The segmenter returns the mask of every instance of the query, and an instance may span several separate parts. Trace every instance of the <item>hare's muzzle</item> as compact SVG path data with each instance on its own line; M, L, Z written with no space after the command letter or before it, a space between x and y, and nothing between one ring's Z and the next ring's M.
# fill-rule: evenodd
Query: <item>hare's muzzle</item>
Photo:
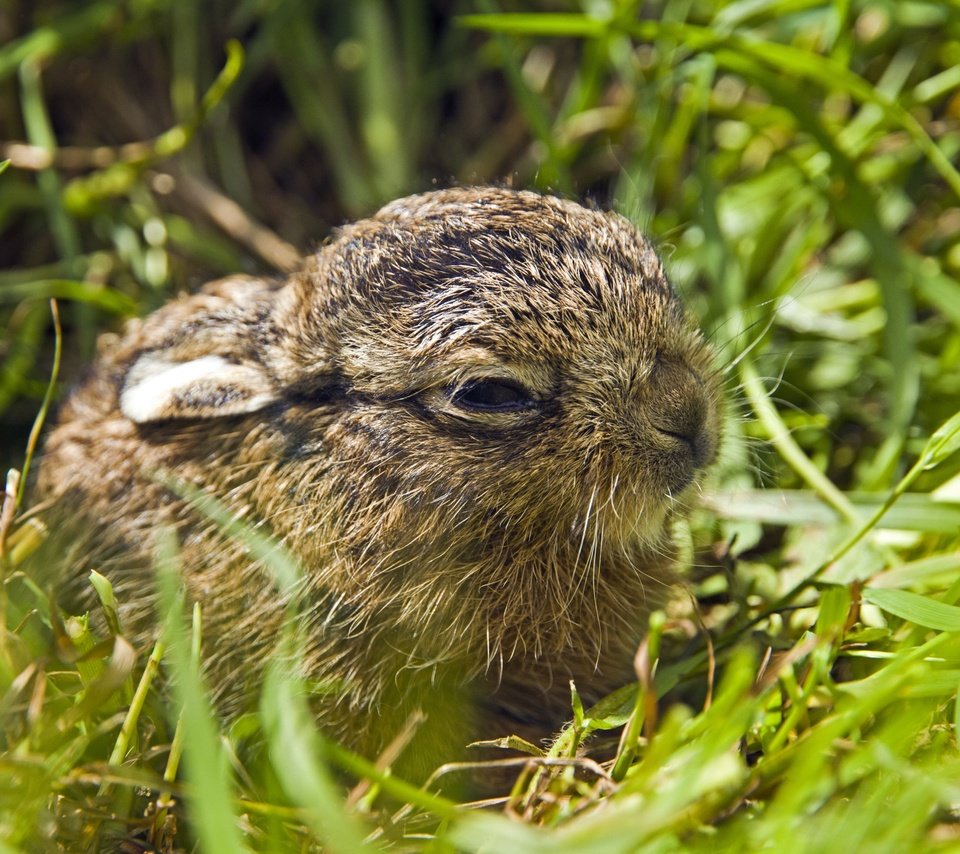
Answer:
M651 441L655 448L664 452L664 472L672 490L682 489L693 479L695 472L712 462L715 451L715 433L713 405L701 377L684 363L661 360L651 375L645 399L645 406L649 425L654 429Z

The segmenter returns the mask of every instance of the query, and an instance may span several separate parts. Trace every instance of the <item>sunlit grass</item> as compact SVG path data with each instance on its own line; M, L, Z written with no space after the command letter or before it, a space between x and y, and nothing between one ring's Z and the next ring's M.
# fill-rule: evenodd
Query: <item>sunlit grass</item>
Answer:
M634 684L588 710L572 695L569 725L550 749L535 750L504 804L466 809L340 747L311 720L294 667L271 667L256 711L220 731L197 666L204 616L178 599L176 542L160 536L158 646L134 655L117 620L109 581L96 580L107 633L80 615L62 614L34 580L43 514L3 521L0 600L0 850L102 850L132 836L163 851L379 850L611 852L642 850L949 850L957 845L960 654L960 203L955 162L960 149L960 11L946 3L527 3L461 2L459 24L433 19L428 3L369 3L240 5L228 13L196 2L63 4L0 47L1 114L11 134L0 151L0 303L8 327L0 343L0 409L5 419L4 452L18 468L52 371L51 296L64 303L64 369L69 382L97 334L208 277L244 269L283 270L291 242L308 251L339 221L368 213L386 198L453 182L505 181L596 199L632 218L657 240L674 281L717 345L730 385L725 447L715 480L684 535L691 542L690 592L654 618ZM93 57L86 98L146 66L170 96L124 122L91 129L64 105L73 63ZM229 518L213 496L189 495L199 510L271 566L276 584L289 591L299 570L272 541ZM623 733L614 755L593 760L582 747ZM296 662L298 643L290 632L282 661Z

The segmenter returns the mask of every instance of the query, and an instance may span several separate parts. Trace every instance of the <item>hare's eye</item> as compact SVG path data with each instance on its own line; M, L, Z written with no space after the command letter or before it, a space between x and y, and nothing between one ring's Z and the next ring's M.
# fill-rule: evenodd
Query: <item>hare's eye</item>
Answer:
M482 379L468 382L453 393L451 399L454 405L467 410L498 412L512 412L533 407L536 403L528 391L515 382L501 379Z

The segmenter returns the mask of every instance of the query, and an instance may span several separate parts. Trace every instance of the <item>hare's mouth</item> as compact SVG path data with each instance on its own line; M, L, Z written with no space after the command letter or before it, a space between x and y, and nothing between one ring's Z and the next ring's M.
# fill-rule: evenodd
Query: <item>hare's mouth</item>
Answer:
M708 464L712 455L712 443L706 431L700 428L685 431L666 429L658 427L656 429L661 439L666 441L676 451L687 458L692 477L693 471L704 467Z
M661 455L661 472L669 496L675 496L691 485L697 474L709 465L715 454L715 445L711 434L699 424L695 429L685 430L656 428L656 446Z
M661 463L661 474L663 478L665 490L668 496L675 496L687 488L693 481L698 470L697 457L700 452L695 449L693 441L688 438L672 437L669 443L671 447L662 450Z

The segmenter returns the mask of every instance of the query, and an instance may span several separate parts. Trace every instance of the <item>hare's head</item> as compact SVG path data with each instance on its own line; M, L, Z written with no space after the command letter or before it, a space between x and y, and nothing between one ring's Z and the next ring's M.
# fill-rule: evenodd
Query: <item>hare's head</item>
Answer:
M499 531L510 528L521 540L560 539L656 540L670 509L690 488L714 457L718 430L718 389L709 349L677 300L649 243L625 219L533 193L486 188L443 191L395 201L370 219L345 228L316 255L303 274L271 297L270 316L250 310L243 325L195 324L180 356L155 351L142 354L127 375L121 407L132 420L227 416L256 411L284 423L289 460L308 467L311 456L331 454L356 469L354 490L366 494L382 514L395 498L411 513L444 506L450 521L503 544ZM309 498L311 480L329 477L328 467L305 470L296 490Z

